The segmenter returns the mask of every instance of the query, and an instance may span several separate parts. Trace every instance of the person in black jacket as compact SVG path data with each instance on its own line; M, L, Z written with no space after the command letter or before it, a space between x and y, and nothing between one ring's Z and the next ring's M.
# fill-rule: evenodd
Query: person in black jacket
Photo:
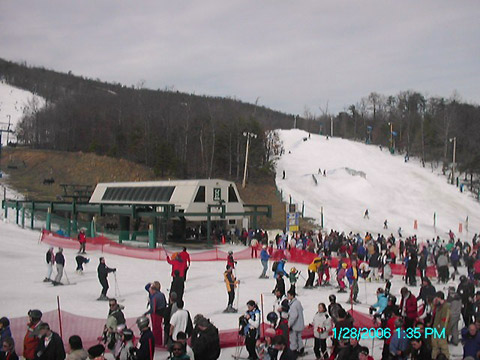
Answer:
M434 297L436 293L436 288L432 285L430 280L426 277L425 277L423 278L422 279L422 285L420 289L419 296L418 294L417 300L422 300L426 305L427 299L430 296Z
M2 345L2 351L0 351L0 360L19 360L18 356L15 351L15 345L14 340L10 337L8 337L3 340Z
M106 296L109 286L107 279L108 273L112 272L116 272L116 268L110 268L106 266L104 256L99 259L100 262L97 269L98 277L99 281L102 286L102 291L100 297L96 300L108 300L108 297Z
M272 339L272 343L274 348L276 359L281 360L293 360L297 359L297 355L291 350L288 348L287 343L283 337L279 335L277 335Z
M457 293L460 295L462 302L462 315L464 322L467 326L472 323L475 313L474 305L475 289L473 282L468 279L464 274L460 278L460 283L457 289Z
M177 295L177 300L183 300L184 289L185 287L185 282L184 277L181 277L179 272L180 271L176 270L174 272L174 276L171 283L170 292L175 292Z
M47 323L41 323L38 327L40 337L40 341L35 354L35 360L65 360L66 355L63 342L60 336L56 333L52 331Z
M286 292L285 291L285 284L282 273L277 273L276 276L276 283L275 287L272 292L274 295L276 291L279 291L281 295L281 296L285 296Z
M57 270L57 274L54 281L51 283L55 286L59 285L63 285L61 281L63 274L65 263L65 259L63 253L63 248L59 247L58 251L55 255L55 261Z
M155 339L153 333L149 327L149 320L146 316L142 316L136 319L136 323L141 333L141 336L139 341L140 347L136 351L136 360L154 360L155 344Z
M50 247L46 254L47 272L45 279L44 278L43 282L48 282L52 281L51 278L52 273L53 269L53 265L55 261L54 247Z
M193 331L191 345L196 360L215 360L219 358L221 350L218 330L209 320L202 316L201 317L197 315L194 321L196 325Z

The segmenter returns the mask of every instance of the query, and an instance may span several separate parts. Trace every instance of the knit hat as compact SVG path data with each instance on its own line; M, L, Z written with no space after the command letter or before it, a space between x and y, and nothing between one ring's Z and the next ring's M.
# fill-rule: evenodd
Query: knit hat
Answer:
M95 358L100 356L105 352L105 348L103 345L99 344L98 344L94 346L93 346L88 349L88 353L91 358Z

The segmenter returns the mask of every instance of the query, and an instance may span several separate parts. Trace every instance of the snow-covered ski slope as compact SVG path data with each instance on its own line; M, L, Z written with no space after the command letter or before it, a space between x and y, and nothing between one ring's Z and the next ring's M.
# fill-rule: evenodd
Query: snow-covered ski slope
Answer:
M276 184L283 192L284 201L288 201L290 195L300 208L305 201L305 215L320 221L322 206L324 213L324 227L344 231L383 233L393 232L396 237L399 226L405 235L416 234L422 238L431 238L438 235L444 238L450 229L463 239L471 239L474 233L480 231L480 204L468 193L460 193L459 189L447 183L447 178L435 171L428 165L424 169L417 160L411 159L406 164L402 155L391 155L386 148L382 150L377 146L341 139L311 134L309 140L307 132L300 130L280 130L279 135L284 147L285 152L277 162ZM383 230L383 222L388 219L388 230ZM369 219L364 219L365 208L369 210ZM459 234L459 223L462 223L463 233ZM326 170L326 178L317 172ZM418 229L414 230L414 220L418 222ZM436 228L434 228L434 213L436 213ZM287 176L283 181L283 170ZM468 215L468 234L466 231Z
M32 99L35 99L35 103L38 109L45 105L45 99L28 91L23 90L12 86L0 80L0 129L7 130L9 119L11 124L10 130L15 130L17 125L25 113L27 106L32 103ZM9 141L15 142L16 138L15 134L8 134ZM7 136L4 132L2 135L2 144L7 144Z

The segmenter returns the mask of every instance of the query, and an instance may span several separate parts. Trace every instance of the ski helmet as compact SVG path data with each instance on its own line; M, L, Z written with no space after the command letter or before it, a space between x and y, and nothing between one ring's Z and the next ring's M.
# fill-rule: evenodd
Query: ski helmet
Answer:
M290 270L290 272L296 272L297 271L295 267L292 267Z
M141 330L149 326L149 320L146 316L142 316L138 318L137 317L136 323L138 328Z
M32 309L34 310L29 310L28 315L32 320L37 321L41 319L43 314L42 313L41 311L37 309Z
M332 294L330 295L329 296L329 301L332 302L336 302L336 296Z
M269 312L271 313L268 313L267 317L267 321L268 321L273 324L277 324L276 323L278 319L278 317L277 313L273 312Z
M461 275L459 279L460 279L460 282L463 282L467 280L467 277L465 275Z
M125 340L129 340L133 339L133 331L129 329L124 329L123 331L123 335Z
M342 268L345 269L346 269L348 265L346 263L342 263Z
M233 255L233 251L229 251L228 254L229 255Z
M388 301L391 301L394 306L396 302L396 300L397 300L395 296L391 295L390 295L388 299Z

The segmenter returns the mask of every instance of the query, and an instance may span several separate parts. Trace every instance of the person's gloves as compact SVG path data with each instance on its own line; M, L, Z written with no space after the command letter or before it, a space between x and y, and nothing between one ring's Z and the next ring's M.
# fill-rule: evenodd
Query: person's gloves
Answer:
M113 269L114 274L117 270L116 268L113 268Z

